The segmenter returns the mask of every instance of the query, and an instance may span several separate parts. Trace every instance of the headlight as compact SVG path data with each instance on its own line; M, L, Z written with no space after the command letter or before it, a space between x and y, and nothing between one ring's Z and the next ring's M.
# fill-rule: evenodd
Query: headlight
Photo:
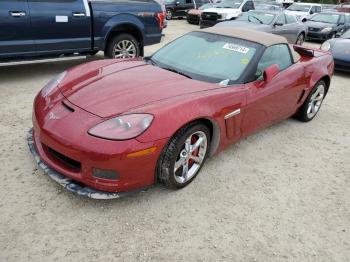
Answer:
M327 33L328 33L332 31L332 28L331 27L327 27L321 30L323 31L320 32Z
M68 73L65 71L55 77L46 84L41 91L43 97L46 97L50 95L55 88L59 85L66 75Z
M330 50L331 46L329 42L327 41L325 42L321 45L321 50L328 51Z
M153 116L149 114L131 114L127 115L124 115L113 118L103 122L90 129L88 132L90 135L106 139L113 140L126 140L134 138L140 135L149 128L153 120Z

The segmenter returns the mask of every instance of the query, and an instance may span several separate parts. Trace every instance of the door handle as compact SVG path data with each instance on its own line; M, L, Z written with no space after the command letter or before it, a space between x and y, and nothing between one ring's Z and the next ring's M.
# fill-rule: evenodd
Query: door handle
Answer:
M10 15L13 17L22 17L26 16L26 12L22 11L10 11Z
M83 12L73 12L73 17L84 17L87 15Z

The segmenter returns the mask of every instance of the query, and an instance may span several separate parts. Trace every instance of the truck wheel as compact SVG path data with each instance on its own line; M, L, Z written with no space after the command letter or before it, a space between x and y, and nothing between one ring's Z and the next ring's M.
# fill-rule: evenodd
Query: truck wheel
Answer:
M166 9L166 18L167 20L171 20L173 18L173 14L172 10L168 9L167 11Z
M105 51L105 56L109 57L110 58L134 58L140 56L140 47L138 41L132 35L128 34L121 34L112 38L108 44L108 45Z

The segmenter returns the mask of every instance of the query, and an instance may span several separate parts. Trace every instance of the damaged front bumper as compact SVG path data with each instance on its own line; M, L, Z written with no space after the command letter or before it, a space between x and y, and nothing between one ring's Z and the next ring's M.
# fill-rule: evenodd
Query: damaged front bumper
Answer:
M38 165L44 172L46 174L52 179L65 188L69 191L76 194L84 197L88 197L94 199L115 199L139 192L145 191L146 188L139 189L127 192L106 192L93 189L89 187L83 185L71 179L66 177L52 169L42 161L36 149L33 134L33 129L30 129L27 135L27 141L30 151L34 157L34 158Z

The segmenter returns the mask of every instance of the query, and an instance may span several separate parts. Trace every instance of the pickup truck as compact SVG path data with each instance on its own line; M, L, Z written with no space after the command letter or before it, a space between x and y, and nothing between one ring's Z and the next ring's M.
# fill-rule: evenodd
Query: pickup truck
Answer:
M253 0L223 0L214 6L216 7L206 9L201 13L200 24L200 28L205 28L213 26L221 22L229 20L234 20L238 17L244 12L247 12L255 9L255 6Z
M107 58L126 58L142 56L144 46L160 42L164 25L165 15L160 5L152 0L126 0L120 1L113 0L0 0L0 60L19 59L66 56L77 54L84 55L93 55L102 50Z

